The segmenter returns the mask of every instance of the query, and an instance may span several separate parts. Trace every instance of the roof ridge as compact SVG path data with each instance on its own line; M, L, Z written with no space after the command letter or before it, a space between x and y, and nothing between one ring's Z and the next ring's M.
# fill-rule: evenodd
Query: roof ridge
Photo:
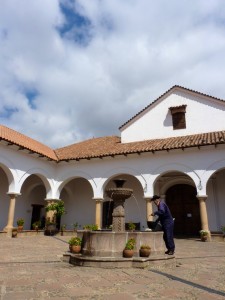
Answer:
M174 85L169 89L154 100L143 109L137 113L127 121L118 128L120 129L133 120L143 112L146 110L155 103L161 99L167 94L168 94L173 90L180 89L197 94L202 96L211 98L212 99L220 101L225 102L225 100L219 98L214 96L210 95L194 90L178 85Z

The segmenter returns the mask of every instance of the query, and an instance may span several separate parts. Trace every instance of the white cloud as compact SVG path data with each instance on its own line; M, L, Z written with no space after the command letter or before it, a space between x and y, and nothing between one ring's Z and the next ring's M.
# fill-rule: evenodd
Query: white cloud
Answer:
M223 80L225 69L225 18L224 1L220 0L170 0L133 0L129 1L113 0L78 0L74 2L70 0L53 1L49 0L2 0L0 14L0 123L10 127L53 147L59 147L95 136L119 134L118 127L173 85L177 84L225 99L225 88ZM28 99L29 91L35 91L33 100ZM67 8L67 15L63 14L62 7Z

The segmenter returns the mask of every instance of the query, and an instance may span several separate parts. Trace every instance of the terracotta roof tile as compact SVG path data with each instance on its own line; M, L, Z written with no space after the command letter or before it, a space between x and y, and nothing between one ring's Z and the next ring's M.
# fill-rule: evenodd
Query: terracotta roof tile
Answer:
M172 137L163 139L158 139L126 143L121 143L120 137L112 136L91 139L54 150L39 142L4 126L0 125L0 139L16 145L22 149L26 149L39 155L58 162L63 161L108 157L118 155L125 155L138 153L138 154L146 152L167 151L177 149L181 149L193 147L200 147L210 145L225 144L225 131L214 132L192 135L176 137Z
M56 154L60 160L81 159L89 159L99 157L99 158L104 157L118 155L125 155L135 153L151 152L160 151L189 148L191 147L211 145L218 144L225 144L225 130L220 132L215 132L184 136L161 139L148 140L144 141L128 143L121 143L120 138L115 136L92 139L79 143L55 150Z
M11 129L2 125L0 125L0 139L16 145L20 147L28 150L48 158L52 160L57 160L57 157L55 153L52 149L45 145L18 132Z

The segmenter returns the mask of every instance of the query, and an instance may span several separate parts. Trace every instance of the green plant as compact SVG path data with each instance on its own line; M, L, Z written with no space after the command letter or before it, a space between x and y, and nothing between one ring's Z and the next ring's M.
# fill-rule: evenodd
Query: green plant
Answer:
M18 220L17 218L17 225L19 226L23 226L25 221L24 220L23 218L19 218Z
M76 222L72 224L74 230L77 230L78 226L79 228L78 222Z
M222 226L221 229L224 234L225 232L225 226Z
M68 242L68 243L70 246L75 245L76 246L80 246L82 242L82 239L78 237L72 237Z
M92 224L88 225L84 225L83 228L83 229L88 230L95 231L93 230L98 230L98 225L96 224Z
M128 225L128 229L131 230L135 230L136 226L133 222L129 222Z
M140 249L149 249L150 251L151 247L150 246L146 244L142 244L140 247Z
M46 225L56 225L55 219L52 221L50 221L50 218L47 218L46 221Z
M209 235L209 231L207 230L201 230L199 232L201 237L202 236L208 236Z
M55 215L58 217L63 216L61 215L65 214L65 210L64 203L61 199L60 201L58 201L54 203L52 203L48 205L45 208L47 213L49 211L54 211Z
M64 224L65 225L61 225L61 231L64 231L66 229L66 225Z
M126 241L125 249L128 250L133 250L135 246L136 242L137 241L133 238L129 238L131 239L128 239L127 243Z
M41 221L37 221L33 223L32 226L34 229L42 227L41 226Z

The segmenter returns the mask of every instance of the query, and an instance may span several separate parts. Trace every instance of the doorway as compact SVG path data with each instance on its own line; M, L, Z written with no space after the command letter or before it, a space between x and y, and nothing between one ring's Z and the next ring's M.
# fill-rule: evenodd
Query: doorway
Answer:
M33 227L32 225L34 225L32 224L38 221L42 221L41 211L44 206L45 205L33 204L32 205L33 209L32 212L31 223L30 228L32 231Z
M175 219L174 228L174 235L188 235L192 236L194 235L198 235L201 228L200 216L199 203L198 199L196 197L197 192L195 187L187 184L178 184L169 188L166 193L166 202L170 209L172 215Z
M104 228L109 228L110 225L112 225L112 219L113 205L114 205L113 201L107 201L103 202L103 209L102 226Z

